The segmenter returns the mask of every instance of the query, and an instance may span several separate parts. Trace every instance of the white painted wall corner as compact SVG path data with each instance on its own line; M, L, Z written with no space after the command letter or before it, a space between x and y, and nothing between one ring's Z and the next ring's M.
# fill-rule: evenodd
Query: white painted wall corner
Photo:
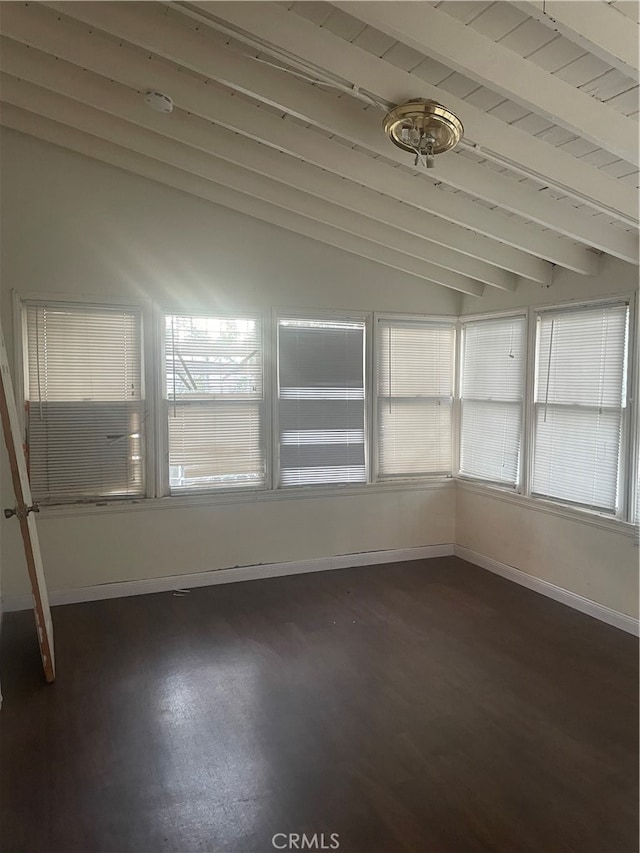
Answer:
M456 544L454 548L454 554L460 558L536 592L638 637L640 630L640 623L638 619L620 612L549 582L538 578L509 565L485 556L477 552Z

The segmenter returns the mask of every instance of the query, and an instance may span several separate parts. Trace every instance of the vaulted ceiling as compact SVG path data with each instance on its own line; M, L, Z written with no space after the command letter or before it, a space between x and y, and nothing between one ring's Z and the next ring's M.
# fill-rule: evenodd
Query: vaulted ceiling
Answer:
M638 265L638 2L535 0L528 2L423 2L177 2L2 3L0 56L2 124L459 292L481 297L488 287L514 291L520 278L548 284L558 266L586 275L595 275L602 253ZM381 127L389 107L416 98L435 98L459 116L466 132L456 150L438 156L428 171L388 140ZM175 104L171 114L154 113L143 100L149 89L169 95Z

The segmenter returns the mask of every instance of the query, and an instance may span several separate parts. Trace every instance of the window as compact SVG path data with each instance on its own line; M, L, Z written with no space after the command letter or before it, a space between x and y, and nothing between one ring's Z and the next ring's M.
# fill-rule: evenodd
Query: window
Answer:
M107 497L141 496L144 491L143 437L144 423L140 316L136 310L104 307L27 303L25 313L26 337L26 420L29 469L32 492L36 500L52 503Z
M391 315L376 317L372 357L372 403L368 410L366 315L281 316L273 321L275 358L265 360L264 320L256 314L236 317L179 313L161 314L161 330L147 336L144 350L154 357L154 395L148 405L155 416L147 422L142 347L142 308L40 300L23 301L25 429L28 468L34 500L51 505L161 495L378 482L452 474L455 436L459 433L459 476L640 523L639 419L627 397L638 364L629 367L630 299L611 300L461 320L459 411L454 405L456 323L450 318ZM535 336L527 335L530 317L536 320ZM158 475L159 482L146 482L145 472ZM367 429L368 412L374 429Z
M628 304L610 304L573 309L547 311L538 315L536 366L534 397L534 443L532 493L614 513L619 508L621 447L626 407L626 365Z
M450 474L452 466L452 412L454 369L454 327L452 323L433 323L405 320L391 320L380 318L377 323L377 465L379 479L430 474Z
M262 335L260 319L253 317L234 318L172 314L165 317L165 366L168 427L169 483L171 491L244 487L264 487L266 483L265 460Z
M365 325L362 321L279 319L278 324L278 411L279 433L279 481L281 486L366 482L364 357Z
M461 386L460 473L465 476L515 486L519 481L526 351L526 317L522 315L465 322L463 332L462 373Z

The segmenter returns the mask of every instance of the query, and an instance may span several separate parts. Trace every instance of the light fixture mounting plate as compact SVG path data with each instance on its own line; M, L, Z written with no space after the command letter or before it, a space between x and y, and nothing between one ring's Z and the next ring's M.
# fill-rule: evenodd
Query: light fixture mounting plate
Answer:
M426 99L416 99L397 106L385 116L383 124L384 131L395 145L408 152L414 152L418 149L422 150L423 144L415 144L416 132L422 140L432 139L432 154L438 154L450 150L461 140L464 130L462 123L456 115L438 102ZM407 131L412 131L413 141L407 138Z

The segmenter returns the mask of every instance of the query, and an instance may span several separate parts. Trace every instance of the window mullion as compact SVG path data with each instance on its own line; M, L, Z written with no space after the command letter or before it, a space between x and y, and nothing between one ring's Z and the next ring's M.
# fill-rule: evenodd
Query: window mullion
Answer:
M525 378L525 393L523 397L523 424L520 491L524 496L532 496L532 473L535 424L535 410L534 406L535 392L535 368L537 353L537 316L533 310L529 309L527 315L527 332Z

